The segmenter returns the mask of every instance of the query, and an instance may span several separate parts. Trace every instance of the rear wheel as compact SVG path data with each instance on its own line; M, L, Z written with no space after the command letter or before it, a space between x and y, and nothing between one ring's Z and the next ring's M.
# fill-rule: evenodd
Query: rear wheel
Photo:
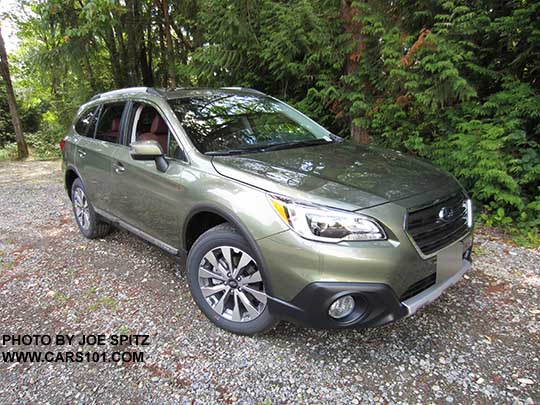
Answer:
M189 253L187 264L189 286L193 297L201 310L213 323L222 328L235 333L248 335L264 333L275 325L275 321L268 309L266 291L263 278L262 269L249 245L241 235L230 224L221 224L206 232L197 239Z
M89 199L88 198L82 182L77 178L73 183L71 192L73 209L76 221L82 234L87 238L92 239L103 237L107 235L110 231L110 224L104 222L99 219Z

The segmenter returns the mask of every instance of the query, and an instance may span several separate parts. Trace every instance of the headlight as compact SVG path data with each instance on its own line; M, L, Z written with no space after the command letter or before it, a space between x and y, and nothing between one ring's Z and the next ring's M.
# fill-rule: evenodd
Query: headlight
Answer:
M351 241L384 240L386 236L381 226L377 224L375 220L363 215L308 204L294 201L278 196L273 195L268 197L273 207L278 214L292 229L305 238L318 241L330 242Z

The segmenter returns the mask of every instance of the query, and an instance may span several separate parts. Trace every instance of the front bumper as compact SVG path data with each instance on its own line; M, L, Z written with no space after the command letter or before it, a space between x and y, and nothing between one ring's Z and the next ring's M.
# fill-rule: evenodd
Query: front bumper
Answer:
M278 317L315 328L355 328L380 326L414 314L421 308L437 299L444 291L462 279L463 275L471 268L471 261L463 259L462 266L456 273L444 281L439 282L401 303L391 287L382 283L360 283L318 282L312 283L305 287L292 301L288 302L277 298L269 297L269 311ZM350 295L354 297L356 306L352 314L341 320L335 320L328 315L328 309L332 302L345 295Z
M464 258L461 269L449 278L440 283L436 283L431 287L412 297L400 303L407 309L407 314L411 315L417 312L422 307L434 301L447 289L461 280L465 273L471 269L471 262Z

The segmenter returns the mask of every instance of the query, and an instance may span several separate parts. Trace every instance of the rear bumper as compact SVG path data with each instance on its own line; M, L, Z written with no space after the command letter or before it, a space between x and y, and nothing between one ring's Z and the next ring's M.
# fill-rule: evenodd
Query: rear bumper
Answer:
M312 328L359 328L381 326L413 314L421 308L437 299L446 289L458 282L471 267L471 262L464 258L461 268L451 277L440 283L435 284L401 303L391 287L382 283L360 283L318 282L312 283L305 287L292 301L288 302L277 298L269 297L269 311L279 318L289 320ZM356 304L355 311L342 320L335 320L328 315L328 308L335 300L346 295L350 295L354 297Z

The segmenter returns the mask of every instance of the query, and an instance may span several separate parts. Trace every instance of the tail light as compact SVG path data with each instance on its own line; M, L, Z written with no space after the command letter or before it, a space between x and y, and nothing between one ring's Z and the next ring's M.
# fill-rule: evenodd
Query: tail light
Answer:
M65 148L65 141L66 143L65 139L63 139L61 140L59 145L60 145L61 152L63 153Z

